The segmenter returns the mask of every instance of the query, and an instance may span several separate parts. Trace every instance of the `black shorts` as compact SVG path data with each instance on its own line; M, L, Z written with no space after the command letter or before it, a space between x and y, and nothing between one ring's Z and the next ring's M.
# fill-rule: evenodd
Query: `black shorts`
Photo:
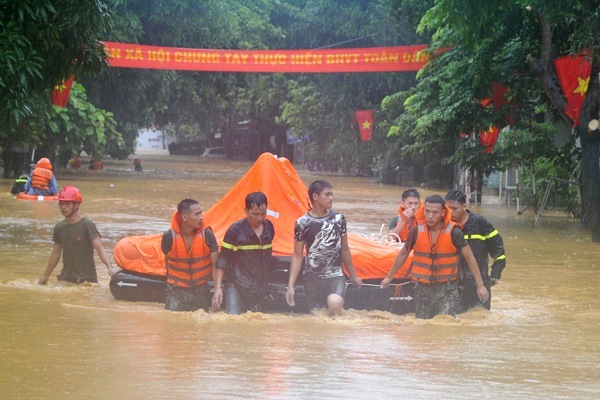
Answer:
M309 311L315 308L322 307L327 307L327 297L331 294L336 294L342 297L345 296L346 285L344 277L320 278L309 275L304 275L304 286L308 308Z

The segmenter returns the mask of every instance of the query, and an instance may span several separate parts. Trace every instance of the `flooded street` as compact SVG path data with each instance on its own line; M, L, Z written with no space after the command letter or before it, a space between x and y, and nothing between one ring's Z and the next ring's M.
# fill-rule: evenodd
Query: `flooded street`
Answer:
M504 238L508 263L500 284L493 288L492 311L472 310L458 318L440 316L427 321L380 311L348 311L335 321L320 313L316 315L250 314L231 316L221 313L175 313L164 311L163 304L116 301L110 293L107 271L96 255L99 285L56 287L56 280L62 261L54 272L47 287L34 283L44 270L51 251L53 226L62 218L56 202L15 200L10 194L11 180L0 180L0 296L3 314L0 318L0 392L5 399L241 399L334 399L338 398L455 399L476 398L499 399L600 399L600 346L597 339L600 331L600 244L593 244L577 220L547 211L540 226L535 227L532 209L518 216L515 208L486 196L483 205L472 208L494 223ZM105 171L57 171L58 186L74 185L81 189L84 200L80 212L95 221L110 256L116 242L125 236L160 233L169 228L170 218L178 202L187 196L199 200L206 210L232 187L251 165L245 162L141 154L144 173L133 173L131 161L105 161ZM360 178L316 175L305 171L299 173L306 184L321 177L334 184L334 208L347 216L350 231L369 235L379 232L395 213L403 189ZM422 197L443 191L420 190Z

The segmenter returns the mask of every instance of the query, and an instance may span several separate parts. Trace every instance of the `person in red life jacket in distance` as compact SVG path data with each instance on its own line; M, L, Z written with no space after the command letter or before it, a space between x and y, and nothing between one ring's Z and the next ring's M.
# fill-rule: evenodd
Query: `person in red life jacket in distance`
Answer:
M80 215L79 210L80 206L83 201L81 193L75 186L65 186L58 195L60 212L66 218L54 226L53 240L54 244L46 269L43 274L38 280L38 284L45 285L48 281L50 276L57 265L62 255L63 261L63 267L56 279L60 282L68 282L78 284L86 282L97 283L97 275L94 260L94 249L106 267L111 277L119 271L118 267L112 265L108 255L102 244L100 235L94 223L89 219Z
M348 243L347 230L347 223L343 214L331 210L333 202L333 186L328 182L321 180L316 180L309 186L308 193L312 209L296 221L294 229L294 252L291 260L288 287L285 297L289 306L295 307L295 283L302 266L303 254L305 246L307 252L303 276L305 293L309 311L318 307L326 307L330 316L342 315L346 287L342 263L345 268L353 285L360 288L363 281L356 275Z
M208 312L212 302L208 283L210 279L217 282L216 267L219 255L217 241L211 228L203 226L203 210L198 201L191 199L184 199L179 203L171 221L171 229L164 233L161 242L161 248L165 256L166 268L165 309L172 311L194 311L201 309Z
M82 164L82 161L79 155L75 154L74 153L72 157L68 162L68 166L72 169L80 169Z
M216 292L221 289L221 276L224 283L225 311L229 314L238 314L249 311L262 311L263 300L267 295L268 278L271 271L272 243L275 233L273 223L266 219L268 202L266 195L261 192L253 192L246 196L244 210L246 214L246 218L235 222L229 227L222 242L215 283L214 309L220 308L222 295L216 296Z
M491 309L491 287L500 281L502 272L506 265L506 260L503 240L497 229L484 217L469 210L466 203L466 195L460 191L450 191L445 195L446 204L451 212L451 218L463 233L472 250L482 278L487 289L490 294L490 298L483 304L477 295L477 287L473 277L466 264L464 258L459 257L459 271L460 275L459 286L459 292L461 299L461 306L458 313L464 312L471 308L479 306L487 309ZM488 263L488 257L493 260L490 273Z
M411 279L416 282L415 296L416 318L427 319L432 318L437 315L448 315L455 316L460 306L460 297L458 291L459 270L458 265L458 258L459 252L465 260L476 284L477 295L481 301L485 303L489 297L472 251L465 239L463 234L451 220L450 210L446 207L444 199L439 194L426 197L424 207L420 208L415 215L418 223L409 230L407 241L397 256L390 271L380 284L382 288L388 287L398 269L402 267L412 249L414 251L413 260L409 271Z
M421 206L420 195L416 189L408 189L403 192L401 196L402 201L401 202L398 209L398 215L392 218L389 224L388 231L388 239L396 241L406 242L409 229L414 225L415 221L414 212Z
M141 163L141 162L140 158L136 158L133 160L134 170L136 172L142 172L143 170Z
M25 185L25 191L29 194L47 196L54 196L58 194L58 189L57 182L52 170L53 168L49 159L44 157L39 160L36 164L36 166L30 175Z

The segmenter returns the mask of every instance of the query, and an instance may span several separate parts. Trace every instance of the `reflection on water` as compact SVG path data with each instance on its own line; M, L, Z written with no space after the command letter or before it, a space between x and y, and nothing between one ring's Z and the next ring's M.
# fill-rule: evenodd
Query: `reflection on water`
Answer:
M11 182L3 179L0 183L0 299L4 305L0 325L0 390L4 398L18 399L109 398L190 398L268 398L272 399L375 398L596 398L600 395L597 334L600 328L600 284L595 273L599 263L600 249L575 222L558 213L546 213L539 228L534 226L532 210L521 216L492 197L473 209L489 217L505 238L508 264L501 283L493 288L493 311L473 310L457 318L440 316L426 322L407 315L349 310L335 321L319 311L313 315L253 314L230 316L223 313L169 313L156 303L131 303L114 300L108 289L108 275L98 259L99 285L58 286L54 274L48 287L34 284L44 269L52 246L52 228L62 218L55 202L18 201L9 196ZM168 228L171 215L179 199L193 196L209 209L249 168L247 163L142 154L144 173L133 173L130 162L107 161L104 171L58 171L59 185L74 184L83 191L82 214L96 221L109 254L117 241L124 236L161 232ZM402 188L384 185L360 178L324 176L335 185L334 208L346 214L351 231L368 235L378 232L395 213ZM301 172L306 184L318 176ZM423 195L437 192L423 189Z

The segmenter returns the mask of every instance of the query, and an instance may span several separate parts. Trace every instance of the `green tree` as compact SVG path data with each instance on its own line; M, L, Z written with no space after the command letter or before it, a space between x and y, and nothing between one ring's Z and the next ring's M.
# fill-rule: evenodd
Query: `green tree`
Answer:
M591 117L598 115L600 86L598 76L600 61L598 51L600 36L600 6L597 1L577 0L568 2L563 0L494 0L482 2L474 0L439 0L424 14L419 27L433 33L431 47L433 58L429 66L420 72L417 90L405 101L406 113L397 119L398 130L411 132L418 148L430 148L439 144L449 146L461 132L478 132L499 121L508 111L518 120L512 127L521 130L528 130L531 122L547 111L572 124L564 112L565 100L559 88L553 65L553 58L567 54L588 51L592 60L592 72L579 126L575 131L581 142L582 177L584 205L593 241L600 241L600 203L599 136L587 132L587 124ZM490 96L492 82L501 82L509 87L513 108L506 107L500 114L494 114L479 106L479 100ZM491 168L494 164L483 164L479 168Z
M110 17L106 3L100 0L3 0L0 5L0 122L3 127L0 131L0 142L5 162L13 146L23 142L22 137L23 129L17 126L25 119L31 116L33 104L38 100L35 95L45 93L66 78L74 74L79 75L98 72L105 64L106 55L98 40L109 27ZM9 171L6 167L4 173L6 178Z

